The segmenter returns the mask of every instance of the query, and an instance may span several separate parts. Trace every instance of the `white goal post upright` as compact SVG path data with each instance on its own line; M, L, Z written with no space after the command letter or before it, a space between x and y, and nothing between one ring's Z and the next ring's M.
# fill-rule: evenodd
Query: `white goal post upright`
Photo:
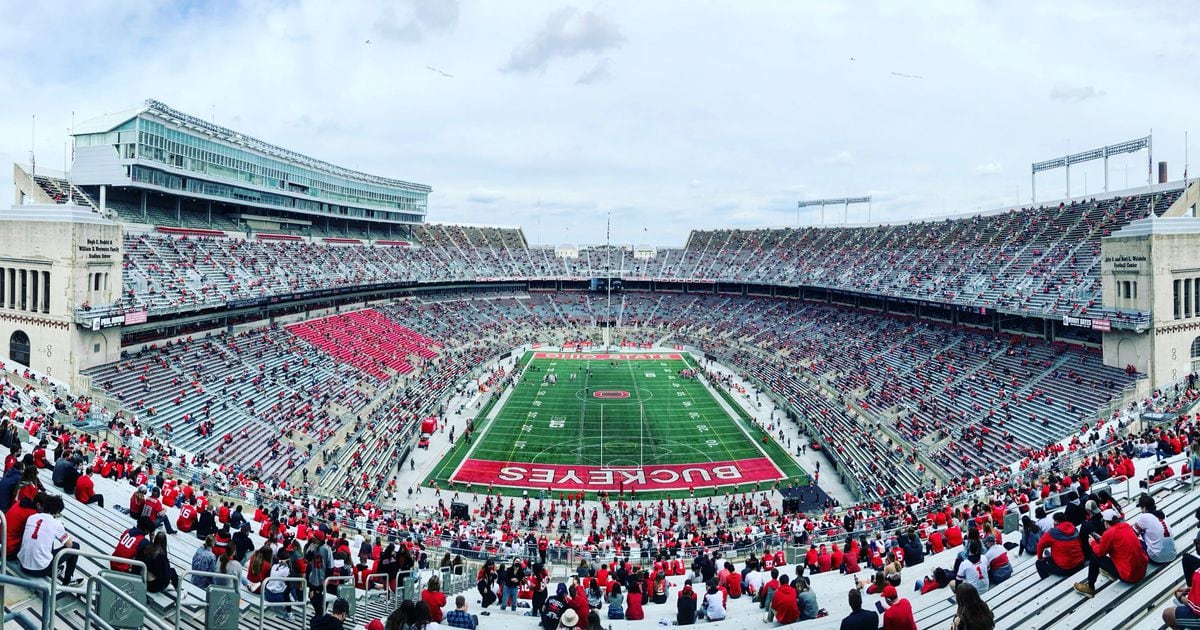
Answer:
M603 425L604 417L603 406L601 403L600 408L600 445L599 449L600 453L600 466L601 470L607 470L608 468L604 458L604 444Z

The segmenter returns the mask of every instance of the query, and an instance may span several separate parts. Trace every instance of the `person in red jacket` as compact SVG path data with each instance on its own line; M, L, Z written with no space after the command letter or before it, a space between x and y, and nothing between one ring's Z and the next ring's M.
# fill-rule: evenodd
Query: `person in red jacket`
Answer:
M1101 570L1117 577L1126 583L1135 583L1144 578L1149 559L1137 535L1129 524L1122 521L1116 510L1110 508L1103 511L1101 515L1107 526L1102 537L1092 533L1091 547L1095 555L1089 564L1088 577L1086 581L1074 584L1076 591L1090 598L1095 595L1095 585Z
M76 480L75 497L81 504L96 504L101 507L105 507L103 495L95 493L94 482L91 477L95 470L90 466L85 469L85 473Z
M1055 526L1042 535L1037 544L1036 551L1036 567L1040 576L1044 578L1052 574L1064 576L1073 574L1082 566L1085 560L1076 529L1073 523L1067 520L1064 512L1058 512L1053 515Z
M732 570L726 578L725 586L728 597L732 599L737 599L741 597L743 590L741 573Z
M789 583L789 576L782 574L779 578L779 586L776 590L771 602L771 609L774 613L775 619L780 625L790 624L799 620L800 613L798 608L797 591Z
M883 591L883 602L881 606L883 610L883 630L917 630L911 603L906 599L898 597L898 593L895 587L889 584Z
M821 545L818 554L818 571L821 573L829 572L832 568L831 555L825 545Z
M945 548L945 543L941 530L936 530L928 536L929 549L932 554L941 553Z
M23 536L26 523L30 516L38 513L41 504L45 497L45 493L38 493L34 499L22 499L15 501L5 514L7 530L6 535L6 547L7 559L11 561L17 560L17 555L23 540Z

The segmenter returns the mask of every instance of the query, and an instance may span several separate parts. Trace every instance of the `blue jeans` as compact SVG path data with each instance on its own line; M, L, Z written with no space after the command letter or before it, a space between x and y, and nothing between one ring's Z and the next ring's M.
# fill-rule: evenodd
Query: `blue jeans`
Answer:
M518 590L516 586L505 585L502 590L501 605L501 610L503 610L507 604L511 604L513 610L517 610L517 602Z
M277 603L293 601L288 592L288 589L275 593L264 587L264 595L266 600L271 603ZM291 613L291 606L281 607L281 609L286 613Z

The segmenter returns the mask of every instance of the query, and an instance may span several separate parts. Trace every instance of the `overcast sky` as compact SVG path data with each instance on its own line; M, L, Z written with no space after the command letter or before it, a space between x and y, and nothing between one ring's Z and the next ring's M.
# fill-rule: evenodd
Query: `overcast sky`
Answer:
M78 121L155 98L183 111L336 164L431 185L429 221L522 226L531 243L603 243L605 218L611 212L614 242L682 245L690 228L795 225L797 200L871 194L873 220L936 216L1029 202L1029 163L1146 135L1154 128L1154 159L1169 161L1172 181L1182 176L1185 132L1197 120L1200 14L1194 2L988 2L628 1L585 3L480 0L168 2L0 0L0 204L13 199L8 163L29 161L32 115L37 117L36 153L39 167L60 170L72 111ZM1145 185L1147 156L1143 153L1110 161L1111 187ZM1104 184L1100 162L1072 169L1072 194L1097 193ZM1039 200L1064 197L1064 176L1060 170L1039 177ZM821 221L815 208L798 216L801 224ZM865 221L866 208L851 210L850 221Z

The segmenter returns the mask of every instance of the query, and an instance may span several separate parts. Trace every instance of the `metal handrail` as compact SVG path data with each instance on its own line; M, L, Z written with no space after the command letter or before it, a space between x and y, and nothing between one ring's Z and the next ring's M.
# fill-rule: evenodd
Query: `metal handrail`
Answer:
M258 596L258 630L262 630L264 626L266 608L271 607L289 608L294 605L299 605L301 609L301 614L297 616L298 623L297 627L303 630L305 618L305 609L308 604L304 601L298 601L268 602L265 597L267 583L274 581L276 582L295 583L301 585L302 591L307 585L307 581L301 577L280 577L268 576L262 581Z
M175 603L174 630L179 630L181 623L181 618L183 606L183 586L188 576L195 575L212 578L215 585L217 580L232 580L234 583L233 587L238 590L240 604L241 587L237 576L233 576L228 574L191 569L187 569L179 574L175 587ZM204 601L207 606L207 598Z
M99 574L95 574L88 577L85 592L85 606L84 615L85 619L84 630L90 630L92 621L111 630L115 630L114 627L92 610L92 602L95 596L97 585L106 587L120 599L131 605L136 609L143 613L143 623L150 620L156 625L166 630L171 630L172 626L142 603Z
M75 555L85 558L113 561L139 567L142 569L139 576L145 585L147 581L147 566L144 562L134 559L128 559L106 554L70 547L63 547L55 554L51 564L51 572L49 580L48 596L53 606L57 607L57 595L58 591L80 595L87 595L87 588L71 587L59 585L57 578L60 563L63 557L70 555ZM53 630L52 617L43 619L43 630ZM111 583L105 581L104 585L117 590Z
M350 582L353 587L354 583L354 578L352 574L347 576L332 576L326 577L322 584L322 596L329 594L329 586L336 582ZM358 614L357 605L352 607L354 612L347 618L352 624L356 619ZM356 591L355 598L357 603L358 596ZM336 594L334 596L336 600Z

